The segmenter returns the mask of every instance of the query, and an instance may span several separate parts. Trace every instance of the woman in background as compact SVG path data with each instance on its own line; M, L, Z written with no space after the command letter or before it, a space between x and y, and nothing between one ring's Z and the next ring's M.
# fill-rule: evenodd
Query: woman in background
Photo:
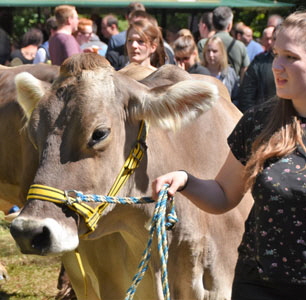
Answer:
M141 19L130 24L130 25L127 31L126 47L129 63L133 62L150 68L154 70L159 67L165 64L166 56L161 32L158 26L154 25L153 23L146 19Z
M193 37L190 35L183 35L176 39L173 44L173 48L177 65L181 68L192 74L197 74L210 75L210 71L205 67L201 66L199 57L198 56L198 52L196 44Z
M217 36L213 36L208 38L204 46L203 51L203 65L210 71L211 75L221 80L222 82L227 88L231 96L232 102L237 105L237 97L239 89L239 78L236 74L234 69L228 65L228 60L226 51L223 43L221 39Z
M20 49L16 49L11 52L11 60L10 64L11 66L15 66L23 64L32 64L33 62L39 46L42 44L43 40L43 34L41 30L36 28L32 28L28 31L22 36L21 47Z

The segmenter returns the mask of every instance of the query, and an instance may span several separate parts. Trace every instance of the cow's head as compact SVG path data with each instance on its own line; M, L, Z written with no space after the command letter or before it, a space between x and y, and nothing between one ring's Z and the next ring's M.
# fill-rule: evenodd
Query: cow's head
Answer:
M46 90L39 80L27 73L21 73L16 78L18 100L25 113L29 138L39 153L39 164L34 183L54 187L61 190L79 190L85 193L107 194L136 139L139 120L146 120L153 126L160 126L167 129L176 129L193 120L210 107L217 96L217 88L202 81L184 80L190 76L175 66L162 68L151 75L149 82L154 88L149 87L115 71L103 57L93 54L81 54L73 56L64 62L61 68L59 77L49 90ZM41 200L33 199L27 202L19 217L12 223L11 232L24 253L46 254L74 250L78 244L78 235L84 233L85 228L76 213L64 206ZM136 184L139 190L146 191L150 182L143 180L139 182L129 182L124 189L127 194ZM152 84L161 78L167 83ZM171 84L171 69L174 78L177 83Z

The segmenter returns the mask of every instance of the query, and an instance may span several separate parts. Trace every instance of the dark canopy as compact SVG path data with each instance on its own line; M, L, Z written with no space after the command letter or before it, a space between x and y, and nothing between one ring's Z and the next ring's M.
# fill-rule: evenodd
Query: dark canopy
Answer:
M227 6L235 8L243 7L256 8L270 8L291 7L295 4L280 2L276 0L272 1L268 0L170 0L166 1L160 0L143 0L139 2L141 2L148 8L212 8L219 6ZM13 7L50 7L59 5L63 4L67 4L74 5L80 7L114 7L118 8L121 7L125 7L132 1L112 0L0 0L0 6Z

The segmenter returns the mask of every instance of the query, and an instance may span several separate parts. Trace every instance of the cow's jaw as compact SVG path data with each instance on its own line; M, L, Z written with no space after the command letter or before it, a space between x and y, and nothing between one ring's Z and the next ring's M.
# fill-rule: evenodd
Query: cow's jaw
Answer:
M55 220L51 218L47 218L42 220L24 217L20 216L13 221L11 225L11 233L20 248L21 252L25 254L35 254L40 255L57 254L73 250L78 247L79 240L77 235L67 228L64 231L62 226Z

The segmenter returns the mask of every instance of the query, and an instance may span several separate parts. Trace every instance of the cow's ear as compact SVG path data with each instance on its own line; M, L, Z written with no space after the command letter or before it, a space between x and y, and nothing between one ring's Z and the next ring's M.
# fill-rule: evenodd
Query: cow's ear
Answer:
M218 98L218 88L213 84L202 81L194 80L185 80L170 86L157 87L150 90L134 100L138 101L138 105L131 105L131 114L135 119L139 120L143 119L149 121L151 124L174 130L193 121L195 119L200 115L210 109L213 104Z
M45 93L43 82L27 72L23 72L15 76L15 80L17 95L17 100L20 105L23 109L27 118L29 119L35 107Z

